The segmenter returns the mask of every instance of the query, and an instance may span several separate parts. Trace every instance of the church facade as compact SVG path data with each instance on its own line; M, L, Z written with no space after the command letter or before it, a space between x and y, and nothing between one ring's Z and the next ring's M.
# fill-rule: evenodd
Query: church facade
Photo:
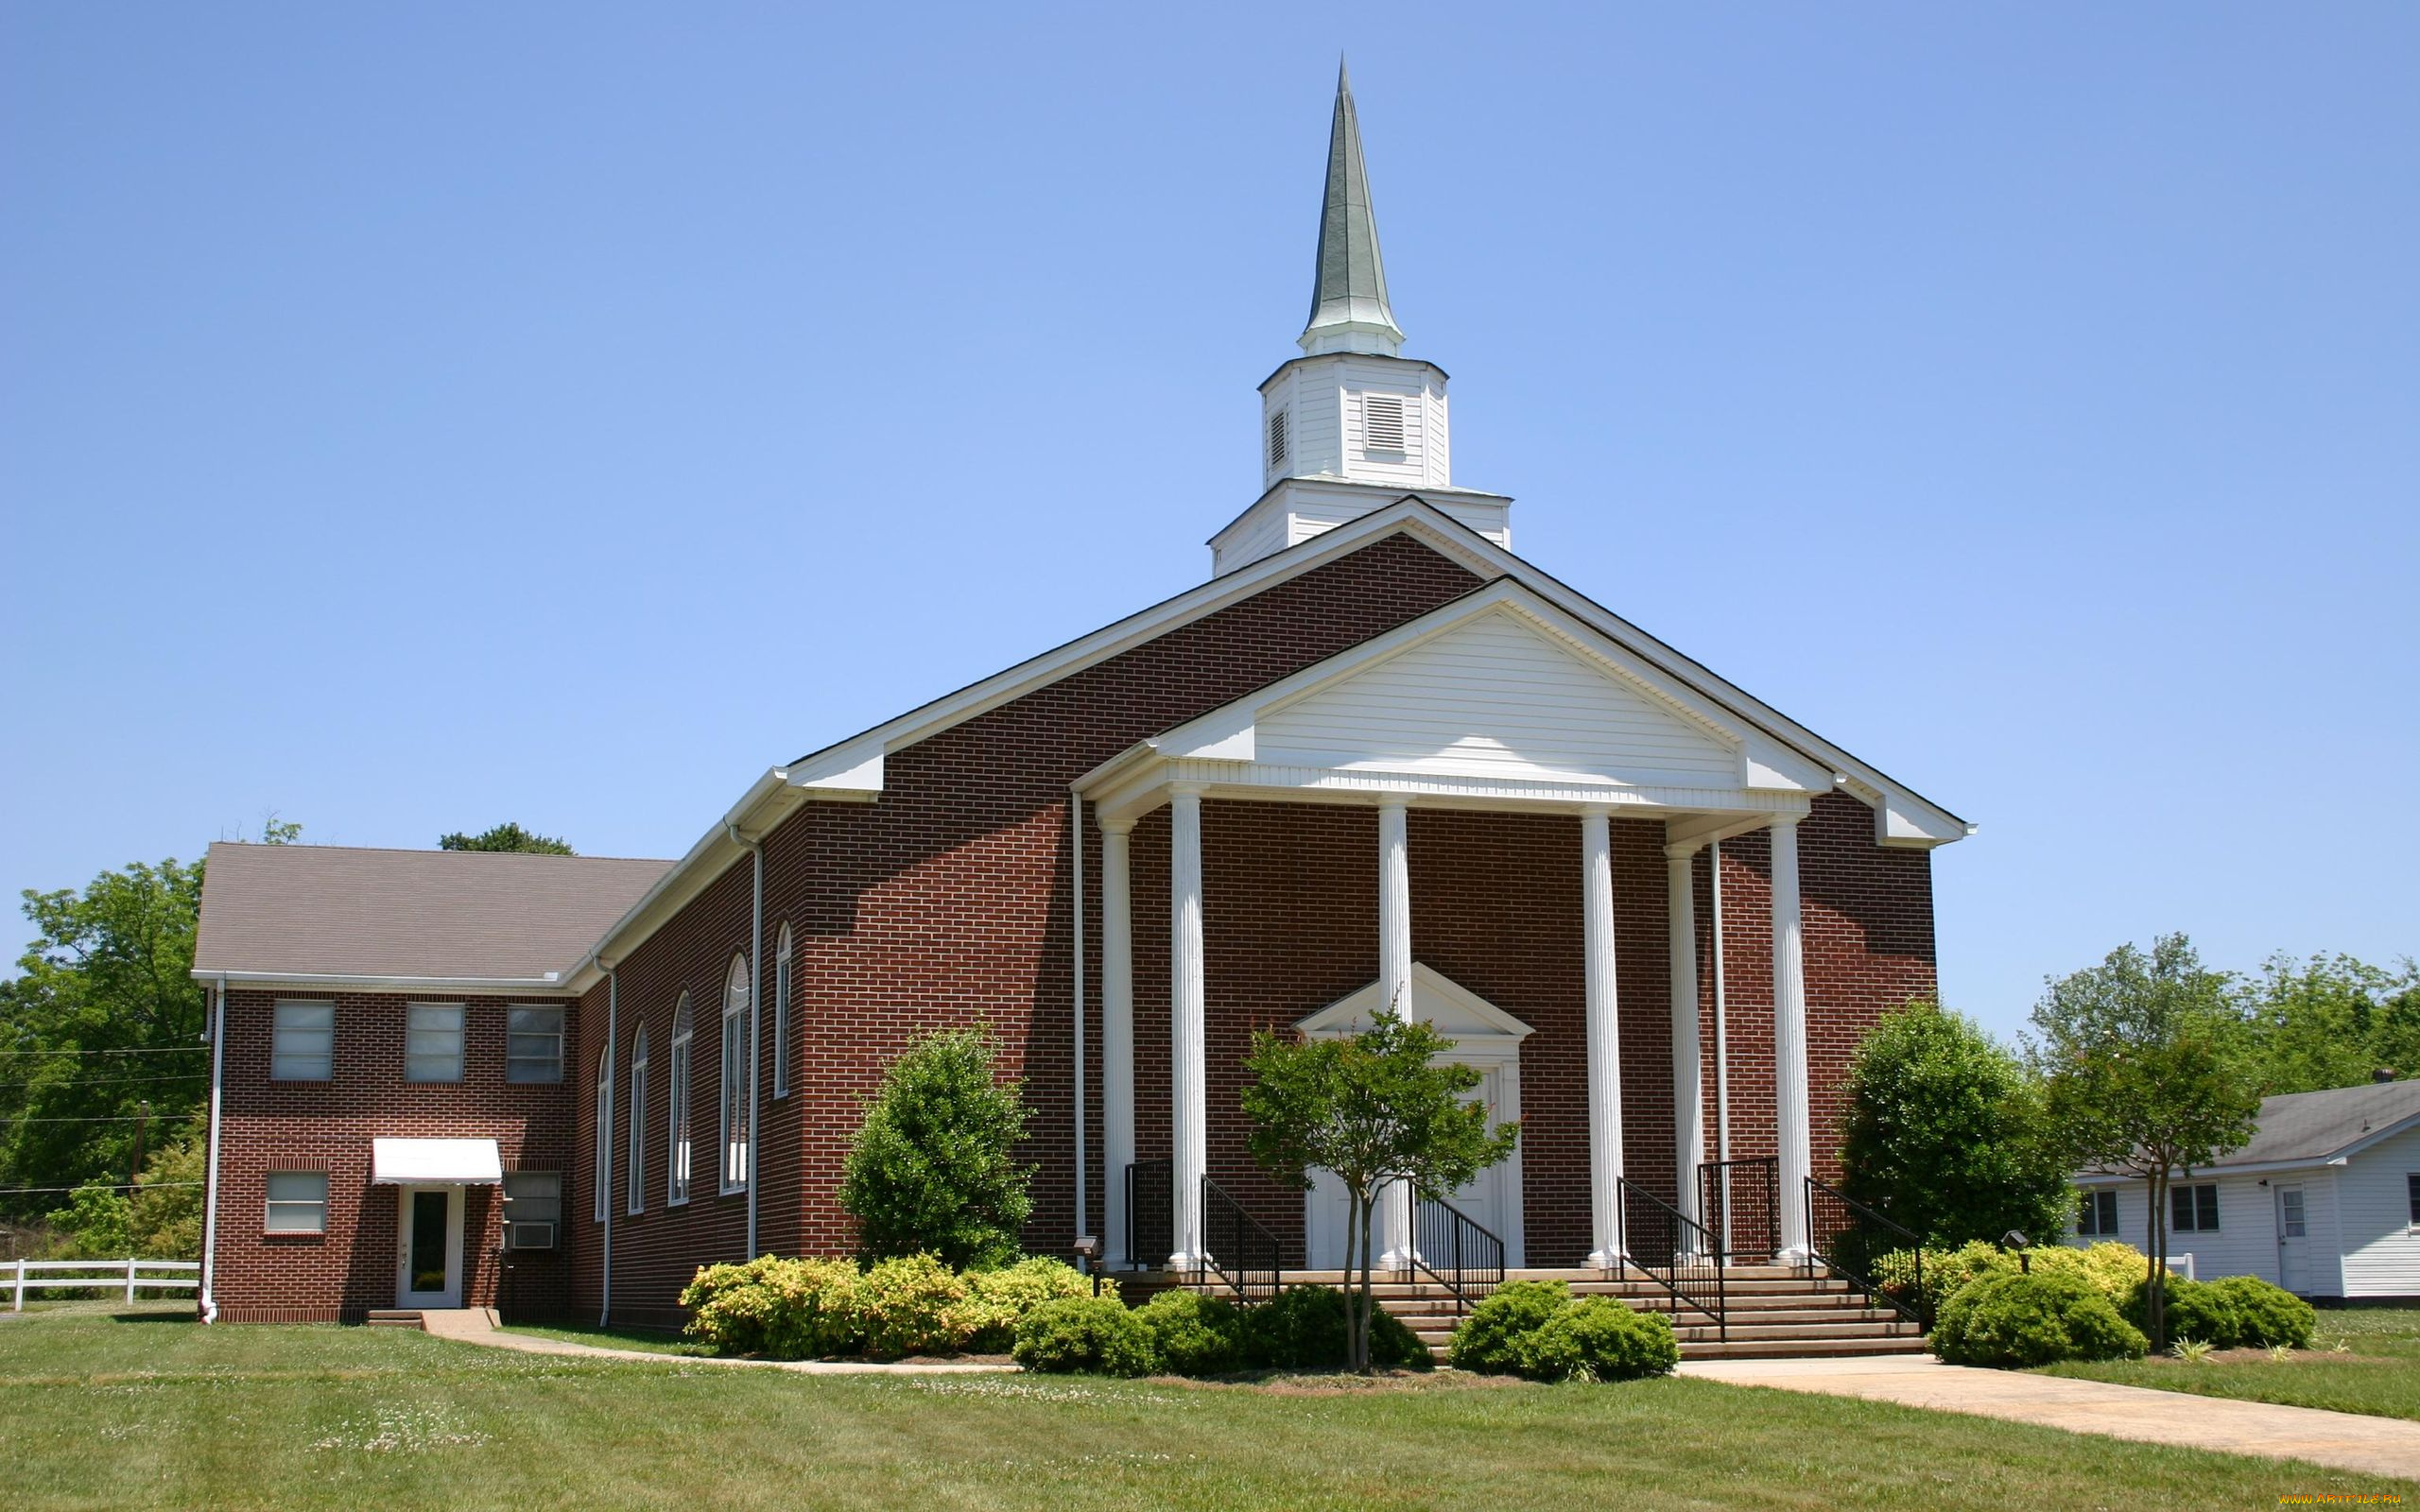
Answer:
M1032 1108L1030 1251L1063 1255L1093 1235L1112 1266L1190 1269L1210 1246L1205 1203L1230 1205L1274 1236L1287 1266L1333 1266L1342 1247L1338 1204L1272 1181L1247 1155L1241 1062L1255 1029L1339 1034L1387 1009L1433 1021L1474 1067L1495 1117L1522 1121L1518 1155L1451 1198L1519 1266L1611 1265L1621 1252L1625 1190L1703 1218L1707 1161L1770 1158L1781 1250L1806 1249L1802 1184L1833 1162L1833 1094L1853 1047L1881 1011L1934 989L1930 850L1971 833L1963 821L1512 553L1510 500L1453 482L1446 373L1400 352L1350 93L1339 83L1310 318L1295 355L1262 383L1262 494L1212 538L1213 576L1193 590L763 775L677 862L221 846L210 857L196 974L212 988L215 1056L204 1309L224 1319L357 1318L383 1308L475 1305L662 1322L698 1265L761 1253L847 1253L854 1234L836 1194L860 1103L902 1048L933 1028L987 1024ZM1388 1209L1381 1247L1397 1257L1414 1244L1409 1212Z

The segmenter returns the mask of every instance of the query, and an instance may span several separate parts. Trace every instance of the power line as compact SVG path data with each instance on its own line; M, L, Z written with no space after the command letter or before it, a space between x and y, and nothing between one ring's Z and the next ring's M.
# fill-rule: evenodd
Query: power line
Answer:
M100 1187L110 1190L148 1190L172 1187L186 1188L204 1185L199 1181L175 1181L169 1182L118 1183L84 1183L88 1187ZM31 1194L69 1193L85 1189L81 1187L43 1186L36 1187L0 1188L0 1196Z
M40 1117L17 1119L12 1122L24 1124L112 1122L142 1122L156 1115L130 1115L85 1116L80 1117L67 1116Z
M82 1089L97 1087L201 1080L209 1079L207 1071L188 1074L174 1074L151 1076L91 1077L66 1081L32 1081L0 1082L0 1091L34 1088Z
M66 1055L86 1056L102 1056L184 1053L199 1053L210 1048L205 1043L187 1046L144 1047L116 1049L11 1049L0 1048L0 1056Z

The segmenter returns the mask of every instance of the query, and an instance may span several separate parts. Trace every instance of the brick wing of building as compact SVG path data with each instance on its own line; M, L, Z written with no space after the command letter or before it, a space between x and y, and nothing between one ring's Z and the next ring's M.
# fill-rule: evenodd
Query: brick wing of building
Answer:
M1617 1257L1625 1191L1703 1216L1710 1160L1769 1159L1782 1249L1806 1248L1801 1185L1832 1162L1832 1089L1876 1015L1935 987L1929 852L1970 826L1512 553L1509 499L1452 483L1445 372L1399 352L1349 94L1340 87L1304 353L1262 382L1264 492L1212 538L1214 576L1193 590L762 776L678 862L225 845L210 852L196 973L214 992L215 1076L204 1289L208 1314L226 1319L356 1318L380 1309L477 1305L662 1321L699 1264L756 1255L847 1253L854 1231L835 1194L862 1099L910 1040L946 1025L990 1025L1036 1113L1026 1155L1038 1168L1027 1247L1058 1255L1096 1234L1113 1265L1189 1266L1205 1251L1205 1203L1231 1204L1274 1235L1286 1265L1334 1266L1342 1248L1340 1202L1323 1185L1305 1196L1253 1168L1238 1098L1253 1031L1343 1032L1387 1007L1435 1022L1482 1075L1481 1096L1523 1128L1517 1156L1451 1198L1519 1266L1608 1265ZM1414 1242L1406 1211L1388 1208L1383 1247L1400 1257Z

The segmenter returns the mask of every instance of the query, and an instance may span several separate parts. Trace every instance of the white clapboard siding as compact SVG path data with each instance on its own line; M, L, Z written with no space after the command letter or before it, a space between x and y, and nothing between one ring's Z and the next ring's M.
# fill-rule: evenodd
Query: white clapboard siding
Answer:
M2420 1169L2420 1128L2414 1128L2353 1155L2337 1175L2344 1255L2344 1290L2347 1297L2420 1297L2420 1231L2411 1225L2408 1176Z
M1736 783L1739 758L1727 744L1654 698L1584 662L1510 613L1485 614L1358 674L1261 716L1256 729L1258 760L1270 763L1520 778L1585 776L1619 780L1640 772L1702 777L1710 787Z

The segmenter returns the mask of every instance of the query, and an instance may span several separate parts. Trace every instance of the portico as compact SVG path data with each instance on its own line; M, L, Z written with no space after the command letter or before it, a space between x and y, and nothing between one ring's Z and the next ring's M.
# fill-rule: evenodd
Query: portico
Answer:
M1209 1005L1202 921L1222 901L1204 894L1203 803L1349 806L1375 811L1376 978L1366 995L1370 1005L1431 1020L1412 919L1409 821L1412 809L1569 818L1584 982L1588 1264L1609 1268L1620 1261L1624 1083L1647 1071L1622 1049L1614 827L1652 824L1665 860L1665 895L1632 912L1661 913L1668 936L1672 1124L1669 1200L1694 1217L1705 1126L1694 857L1711 843L1759 829L1771 832L1772 1049L1781 1190L1795 1193L1809 1170L1806 984L1795 840L1815 796L1836 786L1833 772L1751 727L1509 577L1330 660L1129 749L1073 784L1102 834L1102 1116L1107 1245L1113 1263L1184 1270L1200 1264L1209 1117L1204 1023ZM1132 880L1128 838L1140 818L1168 810L1167 1091L1173 1253L1127 1255L1124 1171L1135 1152L1134 1014L1161 1006L1134 1002ZM1411 1245L1407 1211L1383 1209L1382 1259L1403 1263ZM1804 1250L1794 1204L1785 1204L1784 1250Z

